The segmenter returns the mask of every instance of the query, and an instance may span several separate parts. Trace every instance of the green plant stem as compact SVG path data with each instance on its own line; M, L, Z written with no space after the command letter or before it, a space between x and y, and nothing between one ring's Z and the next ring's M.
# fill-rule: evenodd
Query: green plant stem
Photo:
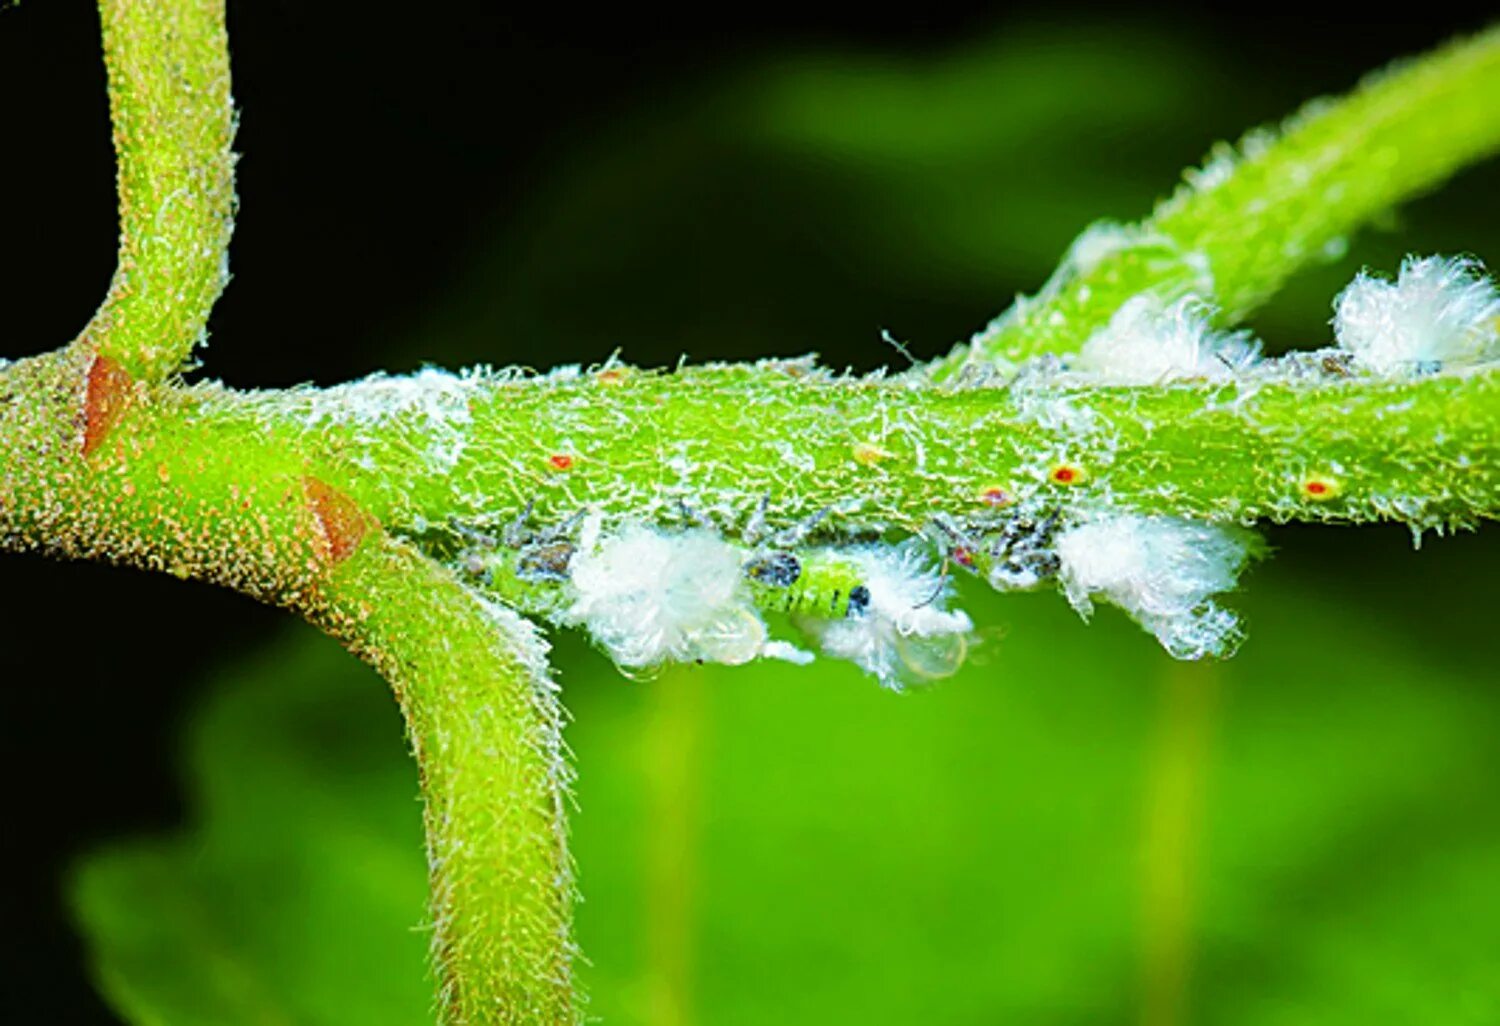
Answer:
M174 393L158 386L184 367L225 284L234 209L232 136L234 130L223 0L100 0L100 11L118 165L120 244L117 271L102 307L69 350L0 369L0 547L40 547L60 555L107 559L214 581L301 612L376 666L396 689L421 771L432 889L433 947L443 1024L574 1023L581 1015L572 980L571 904L573 895L563 804L569 774L560 736L561 715L545 670L545 647L514 614L490 608L431 561L389 537L335 485L309 475L305 454L243 437L214 452L212 431L191 437L173 427ZM80 619L102 613L80 596ZM120 420L144 430L115 431Z
M1029 391L996 387L956 391L790 375L772 366L686 370L603 387L592 381L470 382L460 418L448 422L407 408L366 420L326 423L309 414L321 394L156 389L128 409L107 441L87 459L76 454L79 357L52 355L0 370L0 443L9 454L0 477L0 536L77 556L113 559L218 581L281 604L305 607L322 573L318 521L309 511L305 480L326 481L388 530L411 534L456 516L471 522L504 522L535 501L538 521L561 520L585 507L664 522L681 521L683 502L736 531L765 500L774 519L790 523L833 507L829 527L918 531L935 512L957 517L989 510L997 487L1009 505L1192 516L1212 520L1400 521L1426 526L1474 522L1500 511L1500 372L1439 375L1414 381ZM1079 484L1056 484L1048 475L1064 464L1081 472ZM1333 493L1311 498L1304 487L1315 478ZM566 472L552 469L558 453L574 461ZM45 389L52 405L23 401Z
M1224 146L1150 217L1092 255L1074 254L1036 299L1022 300L967 344L924 369L931 380L948 380L969 366L1075 351L1129 299L1149 292L1167 301L1191 293L1217 306L1224 324L1237 322L1271 295L1298 269L1341 255L1348 234L1394 205L1436 186L1457 170L1500 149L1500 31L1500 26L1374 76L1342 101L1311 103L1286 123L1278 135L1265 130L1250 133L1237 150Z
M137 386L129 411L109 439L88 457L81 453L78 422L91 356L71 348L0 369L0 548L39 548L61 556L103 559L220 583L299 612L370 662L390 681L401 703L421 771L432 881L433 944L444 1024L574 1023L579 1013L570 975L572 874L566 847L563 803L569 776L560 736L561 715L546 674L541 643L515 615L486 605L443 568L385 533L345 495L309 475L309 454L271 439L227 431L191 429L181 418L181 394L163 386ZM109 614L80 594L76 622L85 635L91 618Z
M1026 389L991 387L952 391L851 379L818 379L770 363L756 367L707 367L660 375L637 374L607 387L592 379L470 383L458 414L445 421L416 406L370 419L336 422L319 418L319 395L200 393L183 411L188 423L224 436L254 435L311 455L316 466L393 529L412 530L456 516L472 522L502 522L534 501L537 522L560 521L585 507L663 521L682 520L682 502L734 531L765 501L775 520L787 525L830 508L829 528L916 531L936 512L958 517L991 511L996 487L1010 504L1190 516L1213 520L1401 521L1426 526L1474 522L1500 512L1500 373L1447 374L1414 381L1347 380L1158 388ZM1049 475L1065 463L1083 472L1081 484L1059 485ZM1304 488L1315 477L1331 487L1315 499ZM559 454L573 461L565 472L553 468Z
M77 411L87 366L84 355L70 350L0 369L0 445L9 456L0 469L0 544L140 565L224 584L327 622L327 578L340 564L340 544L391 534L417 537L454 517L471 524L502 525L532 503L537 523L560 522L584 508L680 525L686 515L711 517L732 534L741 531L764 501L774 522L790 525L832 508L825 525L839 531L920 531L934 515L979 522L1013 513L1165 514L1221 521L1399 521L1423 528L1476 523L1500 510L1500 371L1439 375L1420 380L1037 391L995 387L955 391L789 374L785 364L638 374L606 387L590 377L509 382L470 378L446 420L420 405L329 423L315 412L327 404L358 405L348 389L252 394L142 386L104 444L86 458L79 453ZM523 591L502 592L510 602L536 608ZM1060 466L1077 472L1073 485L1052 479ZM320 503L310 481L335 497Z
M156 382L181 369L203 336L208 315L228 279L227 256L235 204L231 145L234 129L223 0L99 0L116 153L120 232L118 266L107 297L78 342L116 361L135 377Z
M572 979L572 865L568 854L565 800L571 776L562 741L562 711L546 667L547 646L528 623L509 611L487 606L449 574L414 549L382 536L373 539L333 575L326 593L336 621L357 623L352 648L371 662L394 687L405 716L422 783L432 899L433 960L439 974L440 1020L453 1026L500 1024L574 1024L581 1014Z

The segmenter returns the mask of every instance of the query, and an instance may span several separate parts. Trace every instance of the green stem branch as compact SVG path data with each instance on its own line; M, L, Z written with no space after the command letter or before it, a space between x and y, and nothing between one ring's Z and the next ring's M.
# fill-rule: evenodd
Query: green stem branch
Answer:
M227 258L235 205L232 142L234 124L223 0L99 0L116 153L120 238L117 270L106 299L79 339L141 379L159 382L182 368L204 335L209 312L228 281Z
M572 980L572 867L567 848L565 799L571 777L562 740L562 711L546 666L547 647L530 624L509 611L486 604L428 558L405 545L380 536L367 543L332 575L325 592L336 623L355 624L351 647L371 662L394 687L407 723L422 782L441 1022L455 1026L577 1023L581 1014Z
M571 978L570 912L573 892L563 804L570 775L561 740L561 713L545 668L545 646L517 616L486 604L442 567L389 535L337 485L318 477L310 453L235 428L196 430L181 419L182 393L165 386L132 385L131 401L106 441L85 456L78 425L93 359L72 348L0 368L0 548L38 548L66 557L103 559L220 583L302 614L373 664L397 693L421 770L432 884L433 946L444 1026L498 1023L575 1023L579 1016ZM78 623L106 612L79 595Z
M535 502L538 522L556 522L584 508L665 521L682 519L682 503L737 530L763 501L783 525L831 508L830 529L919 531L935 512L961 518L1001 504L1184 515L1218 521L1289 520L1360 522L1393 519L1425 527L1476 522L1500 509L1500 372L1452 373L1409 382L1354 379L1247 382L1162 388L979 388L949 391L865 380L809 377L796 364L696 368L670 374L516 382L450 379L446 414L422 400L353 419L324 416L324 411L359 402L349 393L199 394L184 411L191 430L253 435L309 454L319 469L395 530L416 530L457 518L497 524Z
M1264 129L1248 134L1237 149L1223 146L1146 220L1135 226L1091 229L1038 297L1022 300L964 346L925 369L933 380L949 380L965 367L1075 351L1129 299L1147 293L1168 301L1191 293L1217 306L1224 324L1239 321L1271 295L1298 269L1340 255L1348 234L1391 207L1436 186L1456 171L1500 149L1500 26L1372 77L1341 102L1317 101L1287 121L1278 134Z

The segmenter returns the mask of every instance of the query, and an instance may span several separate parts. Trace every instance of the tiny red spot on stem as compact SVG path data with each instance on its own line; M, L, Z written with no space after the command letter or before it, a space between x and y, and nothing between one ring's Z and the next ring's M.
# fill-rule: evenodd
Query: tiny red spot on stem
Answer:
M571 470L575 462L575 458L569 454L559 453L550 455L546 460L550 468L556 471L563 472Z
M1335 498L1341 493L1341 487L1337 480L1324 477L1310 477L1303 481L1302 486L1303 495L1311 501L1320 502Z
M370 526L370 519L352 498L341 491L315 477L307 476L301 479L307 502L326 550L327 560L336 564L348 558L356 549Z
M129 404L132 393L133 380L127 371L110 357L100 355L95 357L88 370L84 400L82 453L88 455L97 449Z
M1049 480L1056 484L1069 486L1081 483L1085 479L1086 474L1083 468L1072 464L1058 464L1049 473Z

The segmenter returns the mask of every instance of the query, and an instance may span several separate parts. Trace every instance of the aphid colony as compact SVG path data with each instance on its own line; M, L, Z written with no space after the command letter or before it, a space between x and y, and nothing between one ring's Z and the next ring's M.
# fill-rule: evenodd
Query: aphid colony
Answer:
M767 618L786 623L823 654L852 661L888 687L951 675L964 660L973 623L963 611L950 608L950 567L962 568L1005 592L1055 584L1084 618L1100 600L1127 611L1177 659L1229 654L1240 639L1237 618L1213 600L1231 587L1259 544L1256 535L1240 527L1110 510L1100 498L1058 495L1091 480L1089 468L1063 459L1040 472L1055 494L1020 501L1007 484L979 488L981 511L960 517L934 514L920 536L898 543L819 536L826 511L776 531L767 526L765 503L730 536L683 506L682 526L669 528L584 510L547 529L532 529L529 508L507 526L452 522L436 549L464 575L502 601L560 625L581 627L624 669L643 669L674 660L737 664L763 657L806 663L814 654L772 634ZM1265 360L1249 335L1215 329L1210 306L1191 296L1166 302L1145 295L1125 304L1075 355L1038 357L1008 372L1008 387L1060 432L1086 432L1092 428L1065 403L1047 402L1059 385L1160 386L1176 383L1285 381L1310 377L1418 376L1500 360L1500 293L1472 260L1432 258L1406 260L1395 282L1360 274L1335 301L1337 347ZM1336 502L1344 491L1339 478L1320 472L1287 483L1300 502ZM851 458L870 467L893 457L879 447L856 445ZM553 471L571 470L573 456L551 456Z
M814 654L787 640L772 637L766 616L781 616L824 655L852 662L890 688L951 675L963 664L974 625L966 613L949 607L952 566L980 575L999 590L1024 590L1055 581L1085 617L1096 598L1112 602L1131 614L1181 659L1225 653L1237 639L1236 620L1209 597L1232 586L1254 538L1247 532L1168 517L1116 516L1065 526L1061 514L992 516L982 523L935 518L926 536L899 543L809 544L821 515L777 533L766 531L762 510L734 543L707 525L667 530L633 521L607 526L599 514L582 512L547 530L531 530L529 509L498 533L450 523L457 569L498 598L561 625L582 627L622 668L640 670L668 662L743 663L759 657L807 663Z
M461 572L500 598L561 625L582 627L624 669L644 669L675 660L735 664L766 656L804 664L814 655L794 644L770 637L765 614L783 615L827 654L851 660L892 688L905 678L931 678L949 675L962 663L972 623L964 613L944 610L949 584L917 550L918 544L833 546L807 545L805 539L818 518L779 534L760 537L754 524L743 533L761 544L733 544L707 526L667 530L632 521L606 528L600 515L581 512L551 530L533 532L526 527L530 509L497 535L455 522L449 526L460 544L455 561Z

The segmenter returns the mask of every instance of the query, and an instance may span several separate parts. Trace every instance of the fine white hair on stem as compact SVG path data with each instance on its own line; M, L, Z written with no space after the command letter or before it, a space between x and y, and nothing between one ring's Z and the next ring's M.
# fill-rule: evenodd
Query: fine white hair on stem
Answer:
M1238 618L1212 601L1211 596L1232 588L1255 543L1255 536L1244 529L1166 516L1119 515L1086 522L1068 529L1058 537L1059 577L1070 603L1087 619L1097 598L1118 605L1155 636L1173 657L1183 659L1228 655L1239 640Z
M1138 296L1121 306L1107 325L1089 338L1080 351L1073 368L1097 383L1138 386L1157 385L1174 381L1227 379L1249 367L1259 356L1259 347L1246 332L1224 333L1213 328L1209 321L1210 309L1199 300L1188 296L1164 308L1154 296Z
M1362 272L1336 297L1333 323L1338 345L1352 354L1358 367L1379 375L1394 376L1478 363L1500 358L1500 294L1477 260L1431 256L1404 260L1395 282Z
M804 617L797 620L802 629L816 638L822 650L831 657L847 659L874 676L886 687L898 691L906 681L936 679L949 676L963 663L973 623L965 612L945 609L951 590L948 580L936 570L921 543L909 542L894 546L876 544L839 551L854 567L868 594L868 602L861 607L851 607L846 617L831 619Z
M703 661L737 665L763 655L803 662L804 654L783 643L768 642L765 624L745 593L740 551L709 529L666 532L641 523L630 522L607 534L598 515L586 519L570 571L567 606L560 618L565 623L583 626L622 668L645 668L669 661Z

